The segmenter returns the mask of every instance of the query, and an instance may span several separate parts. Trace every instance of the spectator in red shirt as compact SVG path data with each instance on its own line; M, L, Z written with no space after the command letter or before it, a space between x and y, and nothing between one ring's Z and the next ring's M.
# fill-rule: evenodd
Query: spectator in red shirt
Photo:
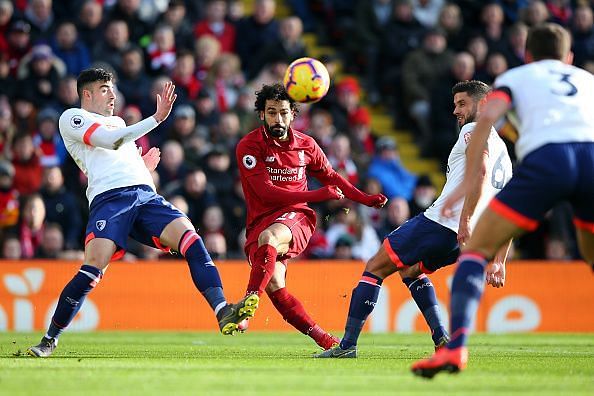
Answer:
M205 14L206 14L205 18L197 23L194 28L194 37L199 38L205 35L210 35L216 38L221 45L221 52L234 52L235 50L236 33L235 28L232 24L226 21L225 18L227 11L227 5L225 0L209 0L206 6Z
M64 162L67 156L66 148L58 130L58 122L59 114L54 110L50 108L46 108L39 112L37 117L38 121L38 130L33 139L34 148L40 153L40 162L43 167L57 166L61 166Z
M31 27L29 23L23 20L14 20L11 24L8 30L8 34L6 38L8 46L7 50L9 63L12 77L16 77L18 67L22 58L28 53L31 46L30 37Z
M31 135L27 134L16 135L13 150L13 165L15 169L14 188L18 190L22 195L31 194L37 192L41 188L43 170L39 156L35 149Z
M26 197L23 201L21 213L21 217L19 227L19 237L21 244L23 258L33 258L42 241L43 235L46 212L44 203L40 195L34 194Z
M175 83L178 90L178 100L180 103L193 101L197 98L201 88L202 88L202 83L196 76L195 72L196 68L196 63L192 52L186 49L178 51L175 63L171 75L172 81Z
M14 226L17 224L19 216L19 193L13 186L14 175L15 171L14 168L10 162L4 160L0 160L0 231Z

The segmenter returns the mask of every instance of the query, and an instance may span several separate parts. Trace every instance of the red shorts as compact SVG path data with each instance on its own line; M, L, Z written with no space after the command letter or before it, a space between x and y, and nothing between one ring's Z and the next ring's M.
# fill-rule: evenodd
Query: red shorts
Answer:
M286 225L291 230L292 236L292 240L289 246L289 250L284 254L277 257L277 260L286 265L287 260L297 256L305 250L314 231L316 220L312 217L310 213L299 211L292 211L288 212L276 212L262 219L257 226L252 231L250 237L246 242L244 250L250 263L253 262L253 258L258 246L258 238L260 233L273 224L278 223Z

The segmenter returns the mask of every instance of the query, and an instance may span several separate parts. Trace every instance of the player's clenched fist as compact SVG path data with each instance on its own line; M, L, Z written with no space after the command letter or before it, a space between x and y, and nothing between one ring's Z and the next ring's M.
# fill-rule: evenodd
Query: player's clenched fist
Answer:
M334 185L328 185L321 188L320 189L326 197L327 200L336 200L343 199L344 195L340 188Z
M384 207L387 201L387 197L382 194L376 194L372 195L369 195L364 203L366 206L378 208L378 209Z

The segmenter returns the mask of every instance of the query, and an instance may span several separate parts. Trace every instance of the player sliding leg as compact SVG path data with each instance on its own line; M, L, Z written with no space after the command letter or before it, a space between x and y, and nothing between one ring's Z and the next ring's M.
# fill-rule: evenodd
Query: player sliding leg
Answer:
M182 236L179 243L178 251L187 261L189 266L192 279L196 287L205 298L213 310L218 321L220 331L225 335L233 334L238 324L245 319L253 316L258 305L259 300L257 296L247 296L236 304L228 304L223 293L222 284L219 273L206 248L201 238L191 226L188 219L184 219L183 225L188 228L181 230Z
M219 274L200 238L187 218L177 211L177 213L168 213L163 216L168 219L175 218L167 225L155 226L163 230L157 247L172 246L177 246L177 251L185 257L188 263L192 277L196 287L205 298L213 310L218 320L220 329L224 333L225 327L231 323L235 325L251 315L250 311L244 310L247 304L254 305L253 301L245 298L236 304L229 304L225 299ZM128 231L123 227L118 230L118 235L110 234L103 230L105 238L92 238L85 247L85 262L71 281L66 286L61 293L57 306L46 334L38 345L30 347L27 352L30 356L39 357L49 357L57 347L59 337L72 321L81 307L86 297L101 280L108 265L116 251L116 244L114 240L120 245L122 239L127 239ZM96 212L102 213L100 205L94 207L90 215L92 220L96 216ZM166 211L171 211L170 207L162 207ZM112 217L113 222L117 224L118 220ZM89 221L90 225L95 225L95 221ZM151 223L156 224L153 219Z

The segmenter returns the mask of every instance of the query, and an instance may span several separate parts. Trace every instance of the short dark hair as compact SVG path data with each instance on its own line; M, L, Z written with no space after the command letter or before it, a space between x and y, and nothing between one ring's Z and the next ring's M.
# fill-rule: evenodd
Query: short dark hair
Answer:
M571 37L568 31L560 25L553 23L545 23L532 27L529 31L526 44L526 48L536 62L538 60L549 59L564 60L567 56L571 47Z
M82 98L82 92L87 85L98 81L105 82L113 81L113 74L105 69L99 68L90 68L82 71L79 75L77 79L77 92L80 98Z
M467 81L457 82L452 89L452 95L459 93L465 92L475 100L478 101L484 98L490 92L491 88L485 83L481 81L475 80L471 80Z
M297 103L289 96L284 86L280 83L276 83L269 85L263 85L260 91L256 91L255 111L259 113L265 111L266 100L283 101L289 101L291 110L296 113L298 112L298 107Z

